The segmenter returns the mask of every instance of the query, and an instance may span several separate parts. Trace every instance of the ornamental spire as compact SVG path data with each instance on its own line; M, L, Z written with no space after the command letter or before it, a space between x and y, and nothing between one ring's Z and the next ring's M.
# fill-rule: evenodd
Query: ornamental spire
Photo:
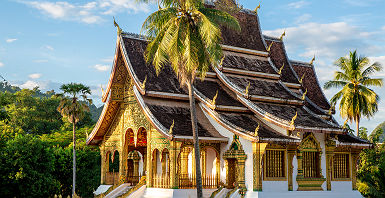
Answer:
M313 63L315 60L315 55L314 55L309 64L312 65L313 65Z
M122 30L119 26L117 22L116 22L114 17L113 16L114 22L114 26L117 27L117 33L119 37L122 32Z
M259 10L261 6L260 3L259 4L254 10L255 14L258 14L258 10Z
M284 36L286 35L285 30L284 31L281 35L279 39L282 41Z
M214 96L212 100L212 103L210 103L214 106L215 106L217 97L218 97L218 90L217 90L215 95Z
M291 130L294 130L295 129L295 125L294 124L296 123L294 123L298 115L298 114L297 110L296 113L293 117L291 121L290 126Z
M258 133L260 126L259 122L258 125L255 130L254 133L254 137L258 137L259 136Z

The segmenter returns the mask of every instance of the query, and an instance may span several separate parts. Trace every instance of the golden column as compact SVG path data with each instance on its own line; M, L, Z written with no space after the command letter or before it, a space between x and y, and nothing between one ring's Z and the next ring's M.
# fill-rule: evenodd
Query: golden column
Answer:
M117 149L119 153L119 184L125 183L127 178L126 177L126 166L124 164L125 161L124 158L126 155L124 155L123 150L123 149L121 146L120 149Z
M262 191L262 167L263 157L267 143L261 143L253 142L252 147L253 145L253 191Z
M165 176L167 172L166 171L167 163L168 159L167 158L169 157L167 153L162 153L161 156L161 162L162 172L162 176Z
M329 191L331 191L331 185L332 173L333 161L334 151L336 147L335 146L335 142L332 140L330 138L327 134L326 136L326 142L325 146L326 156L326 178L327 184L326 184L328 192Z
M289 146L287 150L288 156L288 178L287 176L288 180L288 189L289 191L293 191L293 160L296 150L296 146Z
M180 160L181 165L180 163L181 168L180 166L181 175L188 175L188 159L189 151L189 147L184 147L181 152L180 159Z
M200 162L202 169L201 169L202 171L202 178L206 176L206 171L207 173L206 167L207 155L205 147L203 150L202 148L201 155L201 164Z
M178 184L177 165L177 161L178 155L180 152L181 142L171 141L169 142L171 143L170 150L170 171L170 186L171 188L176 189L178 188Z
M246 157L242 157L237 159L238 171L238 185L240 189L240 194L244 196L247 190L246 188L245 181L245 165Z
M152 157L152 153L153 155L151 148L151 130L148 130L147 133L147 158L146 163L147 161L146 170L147 168L146 179L146 183L147 187L151 187L154 185L152 184L153 178L153 174Z
M105 184L106 168L107 166L108 168L108 163L107 165L108 161L105 159L107 158L106 155L105 150L101 148L100 147L101 163L101 184Z

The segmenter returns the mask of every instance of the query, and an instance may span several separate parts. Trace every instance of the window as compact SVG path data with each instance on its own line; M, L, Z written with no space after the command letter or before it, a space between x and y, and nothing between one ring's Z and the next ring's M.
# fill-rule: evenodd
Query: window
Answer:
M333 178L336 179L349 179L350 177L350 173L349 164L350 166L349 159L349 154L347 153L335 153L335 154L333 158Z
M285 150L278 150L274 149L276 150L266 150L265 159L265 166L264 179L267 180L285 179L286 175L285 173L286 171L285 154Z
M319 178L320 176L320 167L319 152L307 151L308 152L303 152L303 158L302 162L303 170L303 174L305 178Z

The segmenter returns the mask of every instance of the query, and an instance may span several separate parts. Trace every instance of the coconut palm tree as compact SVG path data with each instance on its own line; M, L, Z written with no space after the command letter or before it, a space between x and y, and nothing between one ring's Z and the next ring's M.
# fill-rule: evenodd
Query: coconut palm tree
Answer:
M331 103L333 107L340 99L339 107L341 116L348 121L352 122L352 121L356 122L356 132L358 137L360 120L362 116L369 118L373 116L378 110L379 96L368 86L375 86L379 87L383 86L383 82L382 78L370 78L374 73L382 70L382 66L377 62L370 64L368 57L358 56L356 51L352 51L347 57L340 57L335 64L341 71L335 71L334 80L329 81L324 84L324 89L335 88L343 88L331 98Z
M159 9L148 17L143 24L142 29L146 35L149 41L145 54L146 61L152 63L158 74L164 66L170 64L174 71L180 82L181 86L187 86L189 94L190 108L196 164L197 197L202 197L202 186L200 164L200 153L199 149L197 120L196 116L194 92L192 86L197 75L203 79L210 66L217 66L223 57L223 55L220 44L221 38L221 25L237 30L241 29L236 19L225 11L205 7L204 0L159 0Z
M72 197L75 197L76 175L76 133L75 135L76 129L76 123L80 121L84 116L86 111L90 112L89 111L89 104L92 104L92 100L87 97L91 94L90 88L82 84L75 83L71 83L67 84L63 84L60 88L64 93L58 95L62 97L59 105L57 109L63 117L67 118L70 123L72 123L73 129L73 180L72 193Z

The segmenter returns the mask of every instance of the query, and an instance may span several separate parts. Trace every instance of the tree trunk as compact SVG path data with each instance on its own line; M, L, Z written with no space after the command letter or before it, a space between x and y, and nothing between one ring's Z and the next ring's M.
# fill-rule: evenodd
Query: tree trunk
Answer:
M358 138L359 136L359 128L360 122L359 118L357 118L356 123L356 127L357 131L356 132Z
M73 182L72 193L72 197L75 197L76 178L76 149L75 151L76 147L76 140L75 125L76 125L74 117L72 115L73 131Z
M197 194L197 198L202 198L203 194L202 193L202 179L200 163L200 151L199 147L198 130L197 119L195 106L195 102L194 93L192 87L192 81L188 81L187 83L189 94L190 109L192 126L195 155L196 173Z

